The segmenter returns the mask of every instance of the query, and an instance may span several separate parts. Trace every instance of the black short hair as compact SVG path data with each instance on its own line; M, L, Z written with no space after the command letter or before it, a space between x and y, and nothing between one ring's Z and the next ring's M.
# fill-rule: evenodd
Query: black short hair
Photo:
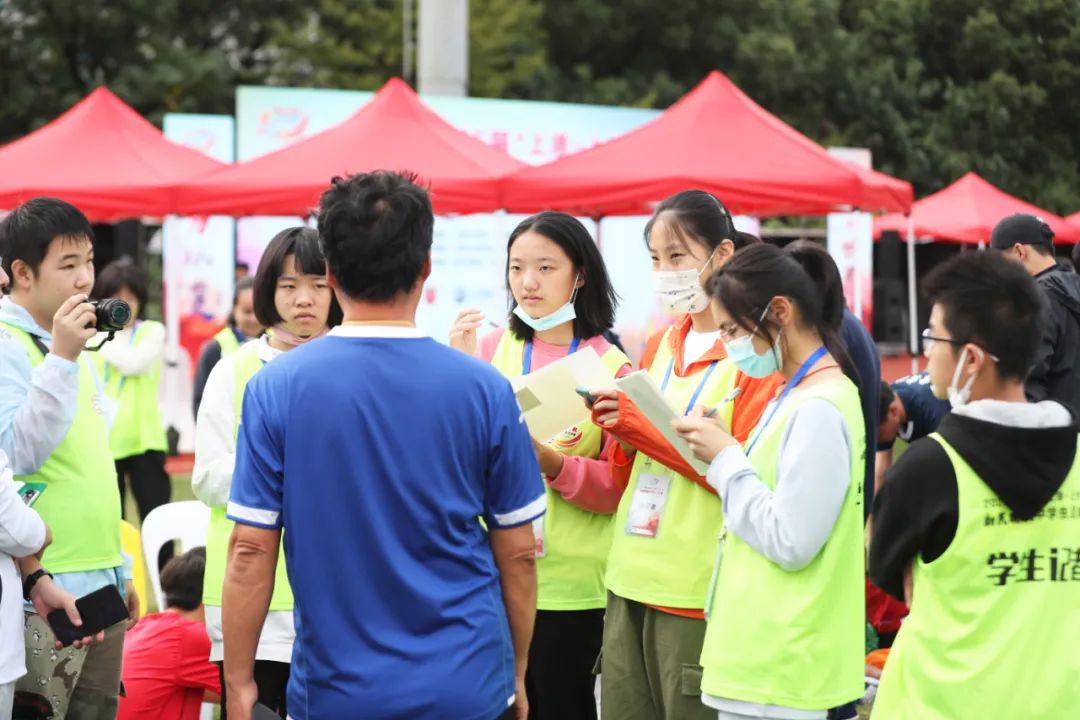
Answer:
M253 300L255 316L264 327L272 327L282 322L275 300L278 281L283 271L285 261L289 255L295 256L295 262L300 272L306 274L323 275L326 271L326 262L321 250L318 233L313 229L306 227L292 227L277 233L267 246L261 258L253 282ZM327 324L332 327L341 323L342 310L332 295Z
M399 293L413 289L419 280L432 248L434 218L429 193L417 184L415 174L380 171L335 178L320 199L318 226L324 252L338 288L351 299L380 302L389 300Z
M99 299L103 299L112 297L125 288L135 296L139 303L138 319L145 319L148 297L147 280L145 272L128 258L124 257L109 264L97 276L93 296Z
M959 343L974 343L997 358L996 366L1000 378L1025 379L1034 361L1042 331L1042 310L1044 301L1034 279L1018 264L1011 262L999 253L987 252L971 252L958 255L938 266L925 279L923 289L930 303L939 305L943 312L944 324L953 339Z
M254 286L254 277L247 276L237 281L235 285L232 306L232 310L235 311L239 301L240 294L247 290L253 290ZM227 324L231 327L236 328L236 323L234 313L230 312L228 317Z
M161 572L160 579L161 589L165 599L166 607L189 611L197 609L202 603L203 587L206 559L206 547L198 546L178 556L173 557L167 562Z
M685 243L692 239L703 244L712 252L726 239L731 240L736 250L751 244L758 243L760 239L749 233L736 230L732 217L726 206L715 196L703 190L689 189L672 195L661 202L646 225L644 232L644 238L647 245L654 224L662 215L668 227Z
M1071 257L1074 271L1080 274L1080 241L1073 246Z
M79 209L67 202L49 197L39 197L28 201L17 207L0 222L0 255L3 259L3 270L12 277L12 262L20 259L36 275L48 251L50 244L57 238L94 241L94 236L90 223Z
M878 424L883 423L887 418L889 408L895 397L895 393L890 384L885 381L881 381L878 409Z
M600 335L611 328L614 323L618 297L611 283L600 250L582 223L572 216L561 212L545 211L524 219L513 231L508 239L505 276L509 276L510 251L516 239L530 230L556 243L562 249L573 264L575 271L580 273L584 283L577 293L574 304L576 315L573 326L575 337L586 339ZM510 311L508 318L509 328L518 337L525 340L531 340L535 331ZM512 311L516 304L511 293L510 306Z

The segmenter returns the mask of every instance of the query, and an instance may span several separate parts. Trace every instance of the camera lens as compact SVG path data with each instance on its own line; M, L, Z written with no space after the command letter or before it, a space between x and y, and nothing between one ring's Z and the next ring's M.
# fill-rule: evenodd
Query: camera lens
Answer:
M100 332L115 332L124 328L131 319L131 308L125 301L117 299L104 299L91 302L96 312L96 329Z

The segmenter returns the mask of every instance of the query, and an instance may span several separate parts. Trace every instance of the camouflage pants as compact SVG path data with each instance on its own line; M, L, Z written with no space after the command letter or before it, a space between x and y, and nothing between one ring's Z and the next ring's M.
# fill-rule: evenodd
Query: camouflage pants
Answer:
M55 637L45 621L36 614L27 614L25 621L25 638L27 674L16 683L15 717L48 718L55 720L115 720L117 713L125 628L121 622L105 631L105 641L80 650L71 647L55 650Z

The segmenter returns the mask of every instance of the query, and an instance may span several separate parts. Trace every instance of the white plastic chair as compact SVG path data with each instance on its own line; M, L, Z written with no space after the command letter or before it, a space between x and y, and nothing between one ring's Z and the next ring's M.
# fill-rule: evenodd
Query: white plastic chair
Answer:
M179 540L182 553L194 547L205 545L210 519L210 509L200 502L195 500L169 503L156 508L147 515L142 524L142 548L148 575L159 611L166 609L161 589L158 562L159 550L170 541Z
M194 547L205 545L210 519L210 509L199 501L179 501L160 506L151 511L143 521L141 530L143 554L147 571L159 611L165 610L165 603L161 588L158 561L160 549L170 541L179 540L182 553ZM214 706L203 702L201 706L200 720L213 720Z

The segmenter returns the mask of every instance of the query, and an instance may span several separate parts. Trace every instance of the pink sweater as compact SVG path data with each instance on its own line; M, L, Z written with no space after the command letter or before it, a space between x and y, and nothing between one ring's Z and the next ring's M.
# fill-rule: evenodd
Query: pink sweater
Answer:
M609 455L617 441L614 436L604 431L601 451L598 458L566 455L560 472L555 478L548 477L547 482L565 500L583 509L597 513L612 513L616 511L625 486L615 482L609 470L608 463ZM555 345L536 340L533 344L532 369L536 370L567 356L568 347ZM491 362L500 339L506 330L500 327L481 338L478 345L478 356L486 361ZM581 341L581 348L592 347L601 358L612 346L604 339L599 336ZM628 363L618 370L616 377L621 377L633 371L632 366Z

